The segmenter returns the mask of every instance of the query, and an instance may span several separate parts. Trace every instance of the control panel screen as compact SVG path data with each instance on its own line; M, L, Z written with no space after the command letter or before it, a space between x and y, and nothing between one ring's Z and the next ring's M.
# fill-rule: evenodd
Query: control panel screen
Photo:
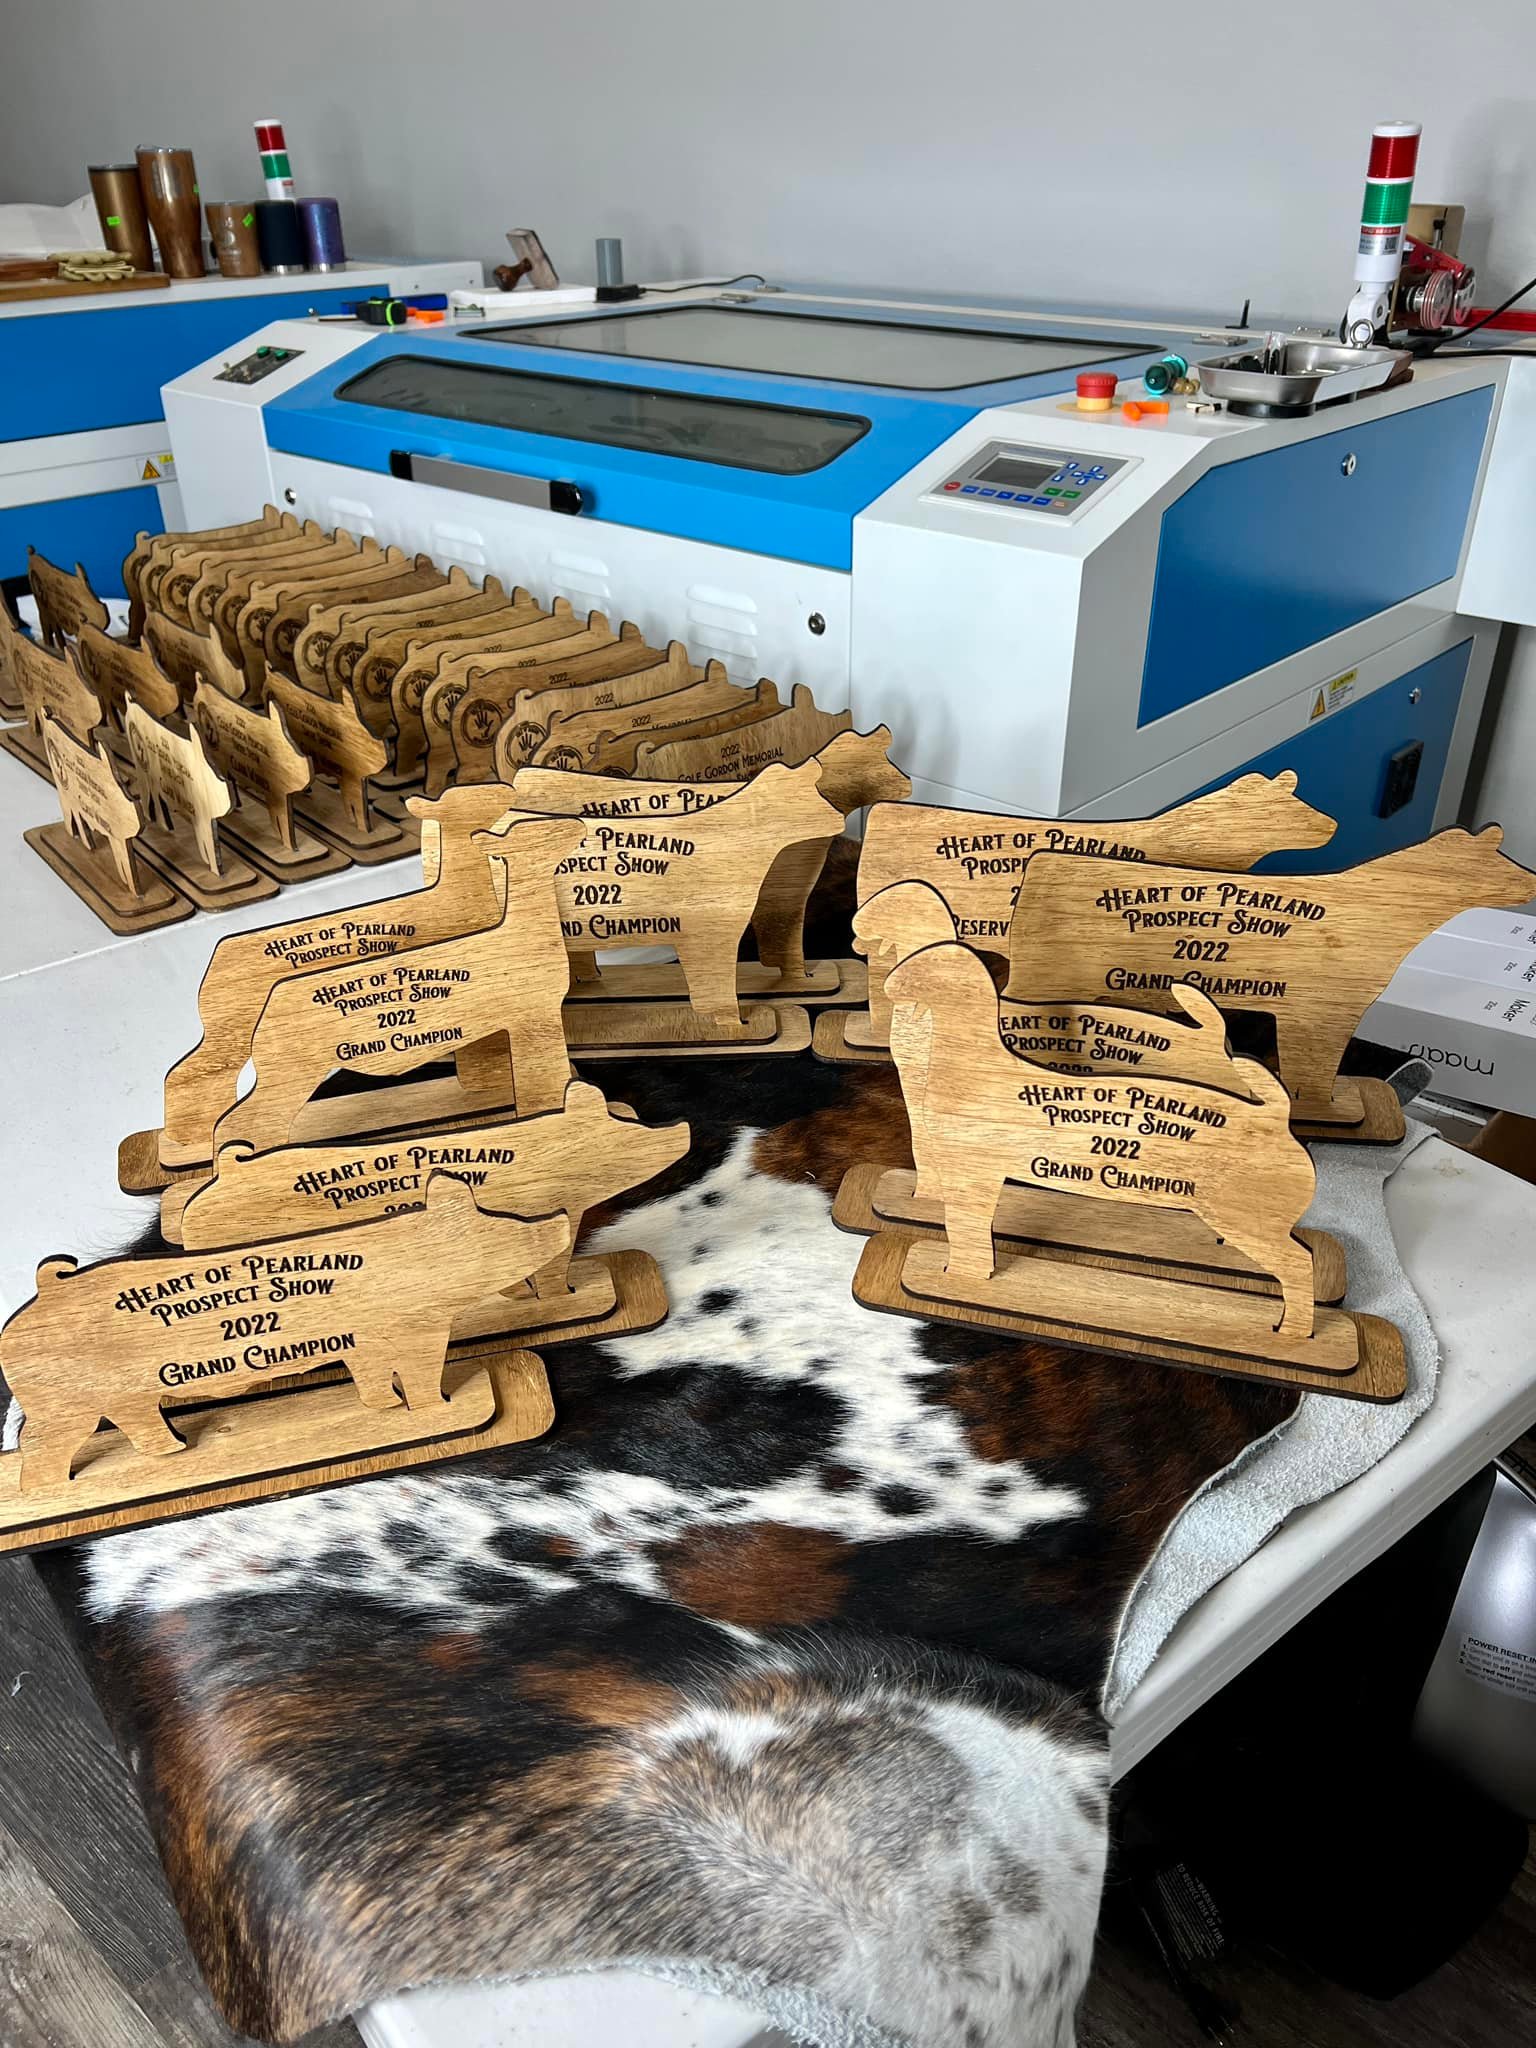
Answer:
M286 363L302 354L302 350L271 345L263 345L250 354L232 363L227 363L221 371L215 374L214 380L246 385L254 384L283 367Z
M338 399L392 410L783 475L803 475L829 464L869 430L869 420L845 413L814 411L698 394L552 376L461 361L401 354L388 357L337 388Z
M989 484L1004 485L1036 491L1051 479L1057 467L1055 460L1026 461L1011 457L1001 457L976 473L980 480Z

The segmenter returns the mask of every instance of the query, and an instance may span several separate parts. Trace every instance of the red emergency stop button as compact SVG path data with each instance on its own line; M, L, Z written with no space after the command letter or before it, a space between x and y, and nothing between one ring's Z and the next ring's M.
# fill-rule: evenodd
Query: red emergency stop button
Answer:
M1094 411L1108 411L1113 403L1117 381L1113 373L1088 371L1079 373L1076 378L1077 407L1081 410Z

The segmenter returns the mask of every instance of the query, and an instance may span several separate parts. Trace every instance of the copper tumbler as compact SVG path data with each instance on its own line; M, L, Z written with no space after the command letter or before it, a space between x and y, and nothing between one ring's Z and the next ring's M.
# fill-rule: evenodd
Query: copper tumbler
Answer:
M263 274L256 229L255 202L209 202L205 211L214 251L221 275L228 277L254 277Z
M89 176L106 248L129 257L136 271L153 271L154 262L137 163L90 166Z
M136 154L146 213L160 251L163 268L174 278L201 278L206 270L202 252L199 197L192 154L189 149L140 147Z

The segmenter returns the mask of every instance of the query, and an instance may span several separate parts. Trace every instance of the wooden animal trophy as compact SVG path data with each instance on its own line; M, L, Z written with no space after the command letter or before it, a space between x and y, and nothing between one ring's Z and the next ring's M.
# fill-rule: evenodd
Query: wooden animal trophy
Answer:
M268 699L281 710L289 736L319 773L335 780L336 788L313 784L295 799L295 810L317 835L361 864L374 864L413 851L420 837L410 823L376 813L370 807L368 782L388 761L387 747L361 722L349 689L337 700L323 698L275 673L268 678Z
M14 641L28 637L12 614L2 592L0 592L0 720L15 722L25 717L25 706L15 674L12 650Z
M123 721L134 770L135 791L144 821L137 846L146 863L201 909L220 910L276 895L278 883L221 842L217 822L229 813L232 801L229 788L207 760L200 731L194 724L186 734L171 731L130 700Z
M248 594L229 619L234 600L216 605L215 618L225 624L226 643L246 674L251 695L259 693L265 670L275 668L292 679L294 643L315 612L343 598L358 602L370 592L389 591L417 573L400 548L364 541L349 558L317 566L296 562L286 567L279 563L250 581Z
M824 750L838 734L852 730L851 712L820 712L809 687L800 683L793 688L791 704L743 732L736 730L671 742L663 735L640 743L634 771L637 778L660 781L703 782L744 780L776 761L792 767Z
M9 673L22 702L25 724L0 731L0 746L45 780L53 778L53 763L43 741L46 720L69 733L83 747L89 747L103 714L101 703L69 657L52 654L18 628L8 642Z
M66 1257L42 1262L36 1296L0 1329L0 1368L24 1412L18 1450L0 1454L0 1549L22 1549L400 1470L537 1436L554 1418L542 1364L534 1354L507 1349L448 1363L454 1321L484 1298L488 1274L505 1286L547 1269L569 1245L569 1224L563 1214L530 1220L482 1211L465 1180L433 1172L417 1208L315 1234L241 1241L218 1252L115 1259L82 1269ZM346 1372L343 1383L289 1387L283 1382L331 1364Z
M652 719L601 734L591 745L584 772L595 775L634 778L639 754L648 743L665 741L671 743L740 731L769 719L782 709L776 686L765 678L752 687L732 686L729 694L715 686L705 685L675 693L654 708L668 723L661 724ZM712 703L718 708L702 708Z
M1404 1134L1402 1111L1388 1083L1339 1078L1341 1059L1360 1018L1413 946L1456 913L1477 905L1514 906L1536 897L1536 877L1501 854L1501 829L1491 826L1475 836L1459 828L1336 874L1243 878L1148 864L1129 874L1119 863L1048 856L1031 865L1020 893L1010 944L1008 991L1040 1000L1094 1000L1103 994L1132 1009L1163 1011L1177 982L1196 985L1224 1012L1256 1011L1274 1017L1280 1077L1292 1099L1298 1130L1307 1137L1393 1143Z
M59 792L64 820L25 831L23 838L112 931L125 937L191 916L194 904L136 863L132 843L140 831L139 811L117 781L105 744L98 738L93 749L80 743L45 713L42 719L42 734L51 776Z
M445 574L425 557L416 558L420 567L433 573L420 587L385 596L375 593L338 612L335 629L318 671L305 663L305 635L295 642L294 671L297 678L334 696L344 687L353 687L356 671L374 636L387 634L390 628L419 619L431 620L462 601L480 596L464 569L455 566ZM504 589L492 579L493 602L505 603Z
M238 686L232 694L243 695L243 680L228 659L214 636L180 624L153 609L147 615L143 641L161 674L175 686L180 711L189 707L200 677L206 677L223 688L227 680L234 680Z
M1312 1159L1288 1129L1289 1100L1277 1080L1255 1061L1234 1060L1244 1094L1221 1092L1194 1082L1067 1078L1009 1051L998 1034L996 992L984 959L951 941L917 951L891 972L892 1048L911 1122L917 1186L942 1216L943 1238L877 1231L862 1254L853 1290L864 1305L954 1321L1377 1401L1400 1398L1407 1384L1401 1337L1379 1318L1316 1305L1312 1254L1294 1232L1315 1191ZM1063 1255L1055 1245L1021 1241L999 1255L994 1225L1009 1182L1043 1204L1073 1196L1164 1212L1187 1211L1247 1263L1241 1284L1182 1276L1175 1263L1138 1269Z
M382 553L375 542L361 543L344 528L328 535L314 522L306 522L301 531L280 548L255 544L247 551L209 557L188 591L184 608L193 631L217 636L234 658L236 619L257 580L271 578L281 570L299 579L322 580L323 571L339 572Z
M394 680L407 660L427 658L432 669L441 658L469 637L487 637L498 627L505 632L546 617L527 591L517 587L509 595L495 578L487 578L481 589L469 585L468 593L431 602L413 616L384 620L374 626L350 680L364 722L380 737L390 734L394 723L391 702Z
M153 659L148 647L117 639L88 623L83 623L70 651L78 671L99 702L104 722L112 735L124 735L124 714L127 703L136 701L150 717L163 720L177 714L180 702L179 692Z
M254 546L264 550L273 574L282 565L295 564L326 544L329 538L315 521L291 522L284 532L231 539L211 544L176 545L164 567L152 564L147 571L144 584L148 611L153 611L188 630L197 630L191 612L191 593L212 567L245 561Z
M220 528L169 534L139 534L123 565L123 581L130 603L128 638L136 643L141 638L148 605L156 600L160 577L168 570L176 551L194 548L210 552L224 546L235 547L256 537L275 542L298 530L299 523L291 513L281 514L269 503L258 519Z
M239 1080L270 993L283 981L323 964L338 974L365 961L376 969L396 952L498 923L502 917L504 869L473 842L480 831L504 815L508 794L503 788L478 788L451 792L439 801L412 799L420 829L424 887L355 908L317 913L276 926L227 935L215 947L197 996L202 1038L167 1074L163 1128L125 1137L119 1152L119 1183L130 1193L160 1188L177 1172L204 1171L213 1156L214 1125L236 1101ZM364 1099L349 1096L320 1106L294 1130L294 1138L320 1139L381 1128ZM441 1114L444 1119L509 1108L511 1092L475 1091L476 1047L457 1057L462 1085L449 1084Z
M200 1251L243 1241L257 1231L320 1232L420 1207L431 1175L441 1169L467 1180L481 1209L507 1215L564 1214L572 1235L547 1267L463 1310L452 1325L455 1345L510 1334L543 1345L652 1327L665 1314L665 1290L654 1260L641 1250L573 1258L587 1210L641 1185L686 1154L690 1135L686 1123L652 1128L609 1106L598 1088L572 1080L560 1108L517 1121L504 1120L443 1132L289 1147L259 1154L239 1144L220 1150L213 1179L176 1182L161 1197L161 1227L168 1240Z
M578 629L569 601L556 598L548 613L537 612L520 623L505 624L465 636L446 648L435 640L412 645L390 685L390 708L395 734L395 765L381 780L387 786L402 787L422 779L427 760L427 737L423 711L425 695L441 673L449 676L461 692L466 675L476 666L494 665L490 657L517 653L563 639ZM445 785L452 768L451 738L444 723L442 744L446 751L442 773ZM444 718L451 716L452 702L445 706Z
M731 683L722 663L708 662L701 680L614 712L597 709L554 717L549 738L533 757L538 765L564 766L596 774L625 774L646 734L749 718L759 709L761 686L747 687Z
M804 935L807 906L825 862L830 840L812 840L785 847L775 858L760 887L750 922L758 945L758 962L738 962L737 987L739 995L810 1002L847 1001L862 992L864 978L861 961L806 961ZM545 813L584 810L589 817L641 820L662 816L691 817L748 787L746 782L603 781L564 771L533 767L517 770L510 785L516 806ZM818 792L846 819L850 813L872 802L897 798L911 789L907 777L889 761L890 729L883 727L867 735L841 731L814 757L820 770ZM573 981L572 999L681 995L685 990L679 968L661 967L612 967L598 977Z
M323 670L318 678L311 665L301 677L297 664L298 640L307 628L319 624L320 636L312 643L315 654L323 656L359 606L440 588L445 580L429 557L421 553L409 561L393 546L362 565L333 577L325 587L298 589L277 604L261 634L260 645L268 666L291 679L325 689Z
M527 760L547 737L549 711L546 697L549 690L574 691L594 682L612 686L643 675L642 693L653 694L697 680L703 672L692 669L679 645L660 650L648 646L633 627L621 627L618 638L581 655L562 645L556 659L525 668L505 664L479 673L455 706L449 728L456 782L483 781L497 778L496 741L504 723L513 723L511 766ZM518 723L519 704L529 713Z
M298 1113L326 1078L337 1071L364 1077L394 1078L488 1041L510 1050L511 1081L518 1110L524 1117L562 1106L571 1071L560 1013L569 975L555 880L556 868L584 842L584 822L567 818L516 818L489 846L507 872L500 922L339 969L327 964L277 983L269 995L250 1044L255 1084L215 1127L215 1148L240 1139L262 1152L290 1143Z
M253 865L280 882L303 880L345 869L351 863L344 853L294 824L293 797L310 787L313 765L289 739L280 706L274 699L263 712L235 701L200 676L191 707L191 721L214 768L227 780L236 802L225 820L224 835Z
M93 591L83 566L77 564L72 574L56 567L29 545L28 550L28 581L37 606L43 644L51 650L62 652L67 641L73 639L87 624L105 634L111 620L107 607Z
M1271 778L1253 773L1147 819L1109 822L1023 818L921 805L876 805L869 813L856 886L860 905L902 881L924 881L935 890L953 914L957 938L980 952L1006 958L1014 906L1023 877L1038 854L1047 853L1133 862L1175 858L1191 866L1235 872L1279 851L1309 849L1329 842L1335 822L1297 798L1294 771ZM889 1006L883 1000L880 974L871 973L869 1010L818 1019L816 1056L835 1062L889 1059Z
M1249 1100L1245 1063L1232 1059L1222 1016L1203 994L1185 987L1176 1001L1187 1023L1104 1005L1074 1005L1022 1010L1005 999L997 1004L998 1035L1008 1050L1060 1076L1189 1082ZM1219 1242L1192 1212L1152 1213L1067 1194L1040 1195L1007 1189L995 1217L996 1232L1138 1270L1177 1264L1182 1279L1238 1288L1261 1286L1249 1260L1236 1247ZM901 963L928 948L956 942L953 913L926 882L895 884L863 904L855 918L855 944L870 955L872 980L884 981ZM841 1188L833 1220L853 1231L943 1223L934 1192L913 1171L890 1162L868 1162L851 1169ZM1297 1232L1312 1255L1317 1300L1336 1303L1346 1290L1343 1249L1323 1232Z
M585 838L562 865L558 879L561 926L579 975L591 979L591 957L617 946L664 946L676 953L688 1001L573 1001L567 1008L566 1031L572 1048L588 1056L640 1049L680 1053L793 1051L809 1043L810 1020L798 1003L754 1004L743 1014L737 986L737 952L770 869L785 848L835 835L843 818L818 792L819 765L813 761L793 770L775 766L721 801L709 790L691 812L651 817L587 815ZM638 986L633 969L613 982L614 991ZM481 841L494 847L500 827Z

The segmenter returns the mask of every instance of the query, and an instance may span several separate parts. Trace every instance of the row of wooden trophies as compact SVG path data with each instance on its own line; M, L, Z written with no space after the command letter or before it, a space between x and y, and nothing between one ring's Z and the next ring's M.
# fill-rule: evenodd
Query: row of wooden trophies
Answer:
M865 1305L1367 1399L1397 1399L1406 1384L1401 1336L1383 1320L1346 1311L1343 1247L1300 1223L1316 1184L1304 1138L1391 1141L1403 1128L1391 1090L1337 1073L1351 1029L1417 938L1463 907L1525 901L1536 880L1500 853L1498 831L1455 832L1333 875L1249 874L1259 859L1327 844L1334 825L1297 798L1295 776L1248 776L1152 819L1088 825L914 806L883 729L860 736L844 715L804 737L801 756L733 775L725 733L695 736L690 778L614 777L535 764L403 800L419 832L424 886L379 902L223 938L198 992L203 1038L168 1071L162 1126L123 1141L121 1184L158 1195L170 1256L40 1268L38 1297L0 1332L0 1362L26 1413L19 1454L0 1457L0 1546L17 1547L447 1457L536 1433L552 1414L537 1346L651 1327L666 1311L661 1275L643 1251L571 1256L584 1211L675 1165L689 1144L684 1126L650 1130L573 1073L573 1058L802 1053L812 1038L824 1058L894 1062L911 1128L911 1158L864 1161L843 1182L832 1220L869 1236L853 1289ZM867 804L854 932L862 963L805 959L805 906L832 839ZM1278 1071L1229 1052L1223 1012L1273 1017ZM652 963L602 958L637 944L676 956Z
M785 706L772 682L735 685L718 662L695 666L680 643L651 648L634 626L576 614L563 598L542 609L526 592L336 532L267 509L259 521L207 533L143 536L123 568L131 604L128 638L108 635L108 614L79 567L69 575L32 551L29 574L42 628L41 646L0 616L0 713L22 721L0 743L59 788L64 821L29 832L27 840L115 932L131 932L273 896L281 884L412 852L418 836L406 797L508 776L525 764L620 776L682 780L705 739L713 772L730 778L805 752L848 726L799 687Z

